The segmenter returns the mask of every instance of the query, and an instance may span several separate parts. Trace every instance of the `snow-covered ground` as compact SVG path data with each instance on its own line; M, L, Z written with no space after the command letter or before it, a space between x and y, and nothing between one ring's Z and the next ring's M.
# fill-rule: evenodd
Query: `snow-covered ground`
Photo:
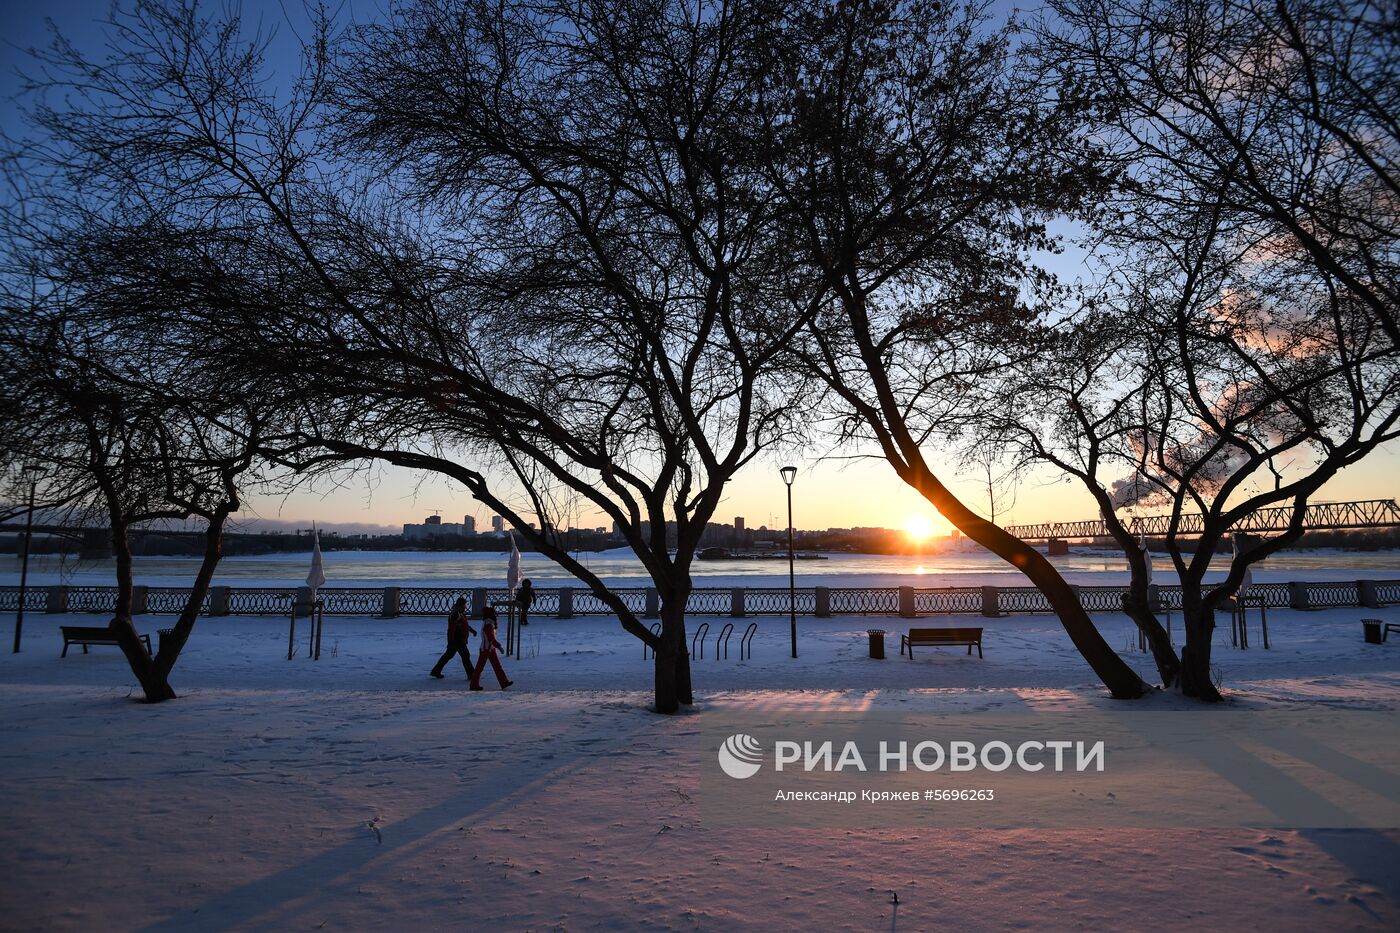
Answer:
M101 624L100 616L29 616L21 655L0 655L0 780L6 807L0 826L0 929L223 930L227 929L700 930L1257 929L1309 930L1394 929L1400 926L1400 831L1116 830L947 831L740 829L706 826L697 807L696 737L704 718L754 711L857 709L1071 710L1111 705L1052 617L940 617L913 625L984 625L986 658L925 648L912 663L896 654L905 619L799 619L801 657L789 659L786 619L761 618L752 660L737 661L740 621L726 660L713 658L714 637L727 619L711 619L707 650L693 663L698 704L691 714L662 718L646 711L652 669L637 642L605 619L537 620L527 629L524 658L505 661L515 687L470 694L459 664L441 682L427 678L446 627L436 620L327 619L320 662L307 659L304 621L296 660L288 662L285 619L202 619L172 678L181 699L154 707L132 702L134 682L114 647L59 658L58 624ZM1364 645L1358 620L1364 615L1400 622L1400 609L1269 612L1273 649L1265 652L1253 617L1250 651L1231 650L1223 627L1215 658L1235 704L1400 710L1400 643ZM868 627L890 629L888 660L866 658ZM1124 619L1095 618L1116 649L1134 642ZM169 618L146 617L137 626L152 633ZM1161 695L1145 707L1189 705ZM1146 655L1125 655L1150 678Z

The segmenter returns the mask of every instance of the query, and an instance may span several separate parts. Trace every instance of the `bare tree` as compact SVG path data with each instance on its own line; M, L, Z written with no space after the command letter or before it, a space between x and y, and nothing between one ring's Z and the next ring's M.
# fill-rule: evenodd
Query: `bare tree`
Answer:
M625 628L657 650L656 708L667 713L692 700L684 620L694 551L730 477L789 430L790 402L801 386L769 374L787 336L769 326L776 293L756 250L769 242L760 190L728 160L755 73L767 59L754 47L765 13L751 4L597 4L517 7L475 2L414 2L331 48L323 30L308 50L306 79L280 99L266 84L256 38L244 38L235 19L205 20L192 9L145 0L113 21L113 55L98 65L62 45L50 56L47 85L68 95L40 119L62 150L119 200L129 190L238 256L247 292L234 309L187 301L184 318L198 345L232 377L256 377L292 404L264 452L304 472L372 459L443 474L460 482L616 611ZM559 517L582 501L616 521L655 583L661 598L661 635L566 550ZM204 279L154 255L143 278L166 289L198 291ZM333 100L325 77L332 53L338 58Z
M209 418L210 400L176 396L174 384L145 384L133 377L155 375L96 331L87 316L31 308L21 317L9 317L0 335L5 392L0 455L7 467L30 463L41 468L41 507L76 521L98 520L109 529L115 558L116 606L110 627L150 703L176 697L168 679L201 609L220 556L224 525L240 505L240 490L251 467L258 426L237 403L219 402L216 410L237 420L238 434ZM205 520L204 545L200 567L179 618L154 655L148 652L133 624L133 562L129 534L133 528L164 520L184 520L195 517Z
M1040 54L1056 67L1060 79L1097 101L1097 129L1106 148L1163 210L1218 203L1240 234L1308 277L1314 268L1363 305L1394 342L1400 343L1400 249L1400 24L1394 4L1354 0L1050 0L1053 17L1042 31Z
M996 410L1029 457L1052 463L1085 483L1128 558L1133 578L1127 609L1148 637L1164 679L1203 699L1219 698L1208 672L1214 613L1239 585L1248 566L1298 539L1307 502L1327 480L1395 435L1395 306L1400 218L1396 173L1395 15L1365 2L1248 3L1172 0L1134 5L1084 0L1051 4L1058 19L1043 29L1038 53L1061 80L1095 102L1089 126L1124 179L1110 207L1095 219L1107 277L1097 311L1060 338L1043 362L1012 378L1027 392ZM1131 503L1157 504L1173 514L1167 545L1182 581L1188 634L1179 672L1163 631L1146 607L1146 560L1114 510ZM1235 557L1225 583L1207 588L1202 579L1213 552L1230 527L1260 507L1292 506L1292 525ZM1183 526L1199 517L1203 529L1191 559L1185 557Z
M1048 598L1074 644L1115 697L1138 697L1146 687L1099 635L1072 589L1043 555L980 515L954 495L930 462L929 447L951 429L958 397L994 371L1019 362L1039 313L1035 300L1050 280L1028 264L1028 253L1055 246L1044 225L1050 218L1082 212L1109 186L1094 149L1077 130L1083 119L1079 97L1069 86L1048 102L1038 75L1027 72L1011 58L1012 30L989 27L978 7L962 8L937 2L810 4L790 10L784 59L760 98L763 128L752 153L779 200L799 304L818 302L823 309L797 349L843 407L849 436L871 442L903 481L918 491L963 533L1022 571Z

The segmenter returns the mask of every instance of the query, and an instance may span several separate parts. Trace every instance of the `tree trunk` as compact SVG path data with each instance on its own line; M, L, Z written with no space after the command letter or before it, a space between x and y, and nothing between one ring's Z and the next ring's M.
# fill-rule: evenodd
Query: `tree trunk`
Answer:
M1124 699L1140 698L1148 691L1147 685L1111 648L1094 626L1075 593L1045 557L1023 541L971 511L926 468L916 467L912 485L946 518L965 535L1017 568L1044 594L1076 648L1115 698Z
M1131 584L1124 603L1124 611L1134 622L1143 634L1152 653L1164 687L1173 687L1180 675L1181 665L1165 630L1148 605L1146 583L1141 584L1135 579Z
M201 564L185 606L170 635L160 642L155 660L156 667L163 676L168 677L192 631L222 554L222 533L230 510L219 510L209 518L205 534L205 549Z
M680 703L677 680L680 671L677 640L663 632L661 647L654 655L655 668L654 683L656 712L662 714L673 714L679 711Z
M1185 642L1181 655L1181 671L1180 682L1183 695L1207 702L1218 702L1223 699L1211 677L1211 650L1215 619L1215 608L1189 593L1183 588L1183 612L1185 632Z
M661 606L662 629L661 636L661 648L655 654L655 678L656 712L666 714L675 714L682 704L689 705L693 703L693 697L684 614L685 599L667 599Z
M133 586L133 564L126 522L114 515L111 526L116 565L117 598L115 614L109 625L109 629L115 637L143 691L146 702L159 702L177 697L163 672L159 669L137 633L132 618Z

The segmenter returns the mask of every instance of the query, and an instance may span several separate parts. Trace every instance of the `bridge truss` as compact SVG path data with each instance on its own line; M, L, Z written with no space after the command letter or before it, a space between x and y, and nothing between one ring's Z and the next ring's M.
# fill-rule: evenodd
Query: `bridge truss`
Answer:
M1393 498L1312 504L1306 508L1303 525L1306 530L1382 528L1400 526L1400 507ZM1079 538L1109 536L1106 524L1102 519L1016 525L1006 526L1006 531L1022 539ZM1230 532L1265 533L1286 530L1294 510L1291 506L1260 509L1230 528ZM1171 515L1133 516L1124 523L1135 536L1162 537L1170 533ZM1182 515L1175 532L1180 535L1201 534L1204 520L1200 514Z

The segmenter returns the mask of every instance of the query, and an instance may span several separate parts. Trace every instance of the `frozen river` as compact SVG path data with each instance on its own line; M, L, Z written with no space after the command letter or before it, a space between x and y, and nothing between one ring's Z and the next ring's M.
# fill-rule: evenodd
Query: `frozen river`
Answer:
M796 562L797 586L891 586L942 587L980 585L1025 586L1020 573L989 554L971 552L930 555L832 555L827 559ZM506 571L506 555L491 553L328 551L323 555L328 586L429 586L458 587L503 585ZM1318 550L1279 554L1255 569L1255 581L1314 581L1400 578L1400 551L1369 552ZM310 563L310 553L225 558L218 571L215 583L243 587L296 585L304 580ZM719 560L695 562L693 576L697 586L786 587L786 560ZM1085 585L1114 585L1128 582L1127 566L1121 555L1108 549L1082 549L1051 559L1070 582ZM37 556L31 559L29 580L32 585L75 584L104 585L112 582L113 562ZM645 586L649 581L639 561L626 549L583 554L580 560L611 586ZM179 586L191 582L198 565L197 559L176 557L137 557L136 582L148 585ZM522 571L540 587L579 585L567 573L543 556L524 553ZM0 557L0 585L16 585L20 574L16 557ZM1154 553L1155 579L1160 583L1174 582L1167 556ZM1219 555L1215 565L1223 574L1227 555Z

